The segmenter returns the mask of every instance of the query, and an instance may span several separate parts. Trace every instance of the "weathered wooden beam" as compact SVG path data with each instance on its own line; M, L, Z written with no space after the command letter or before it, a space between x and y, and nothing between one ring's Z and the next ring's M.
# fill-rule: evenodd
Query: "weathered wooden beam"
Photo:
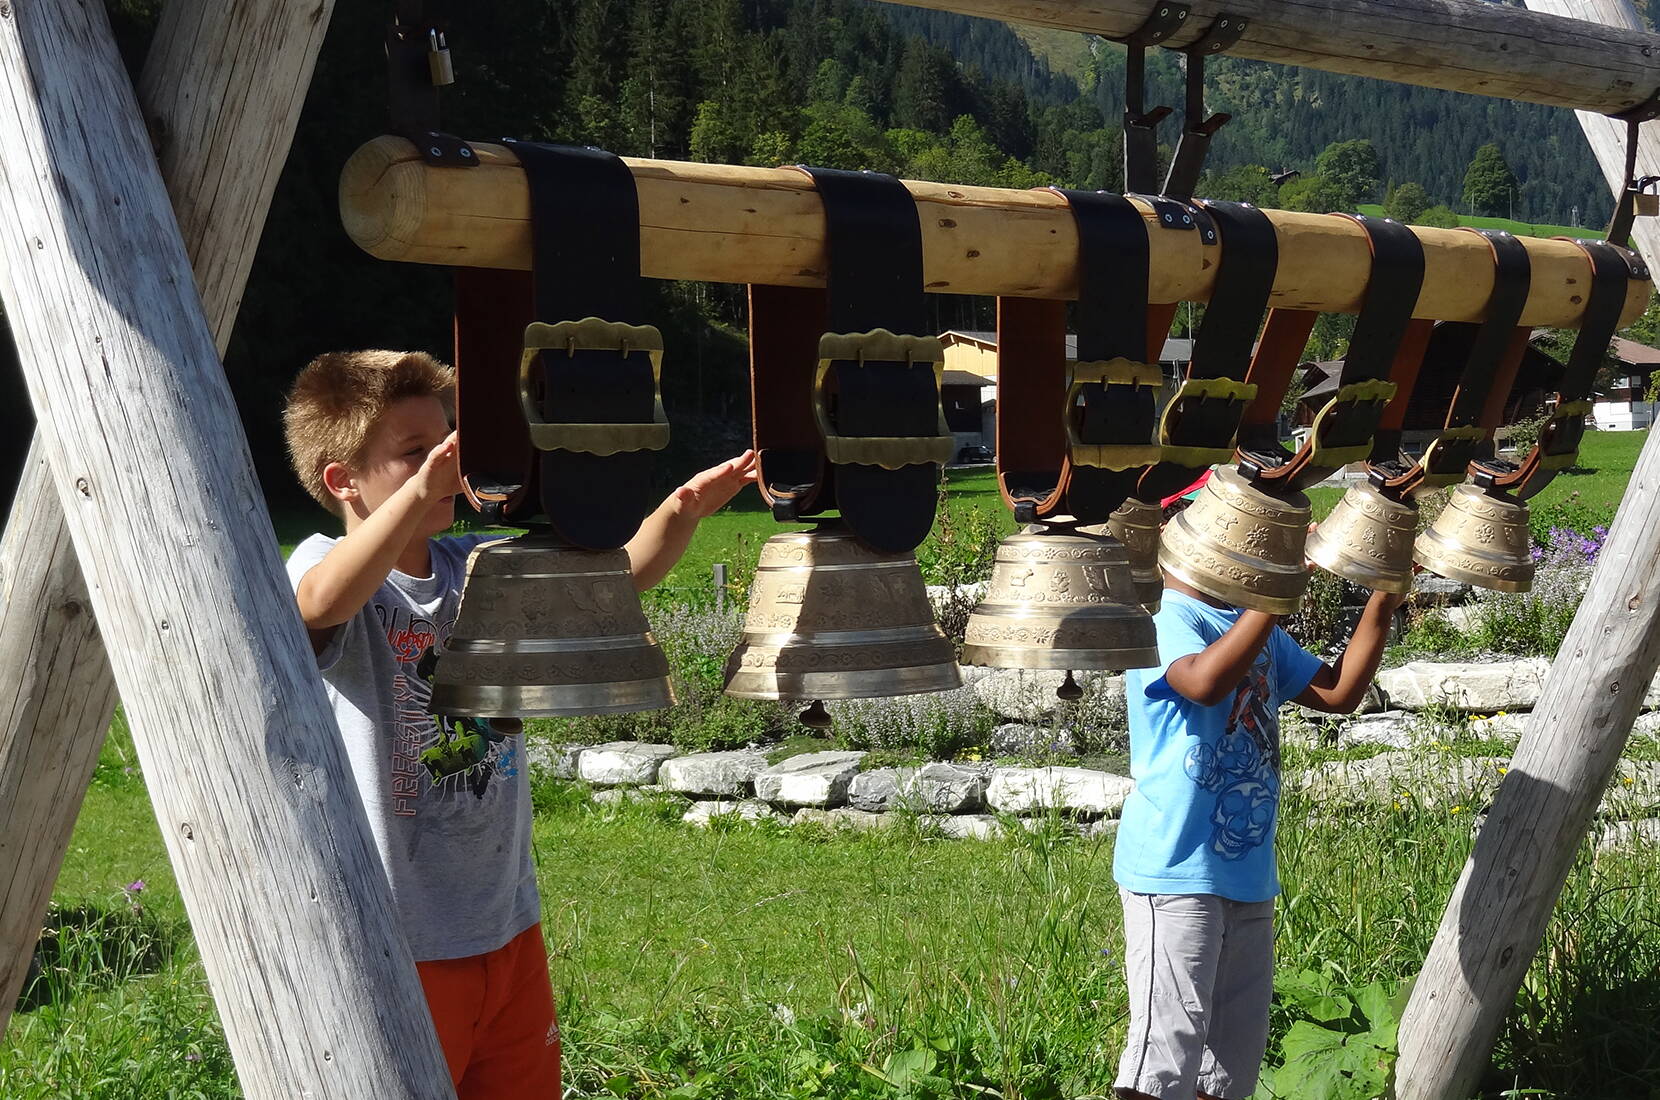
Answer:
M448 1077L309 649L289 591L251 461L134 95L120 64L102 6L31 2L0 5L0 288L59 495L128 711L146 777L245 1092L251 1097L449 1096ZM282 53L291 79L306 71L289 49L315 51L309 29L284 40L276 23L255 22L219 59ZM313 22L326 18L327 6L311 6ZM248 100L251 116L269 103Z
M22 988L41 923L116 701L113 677L44 456L44 445L36 439L0 543L0 616L8 626L0 643L0 1032L5 1028ZM171 0L164 10L139 82L139 97L220 354L226 348L276 179L290 144L333 2L271 0L234 6L201 0ZM281 41L282 48L251 52L239 48L249 41ZM245 124L253 103L262 126Z
M1554 661L1474 848L1449 901L1401 1021L1395 1096L1400 1100L1463 1100L1473 1092L1541 941L1574 859L1611 779L1660 660L1660 432L1650 432L1584 597ZM1616 195L1625 188L1625 125L1581 112L1585 133ZM1641 27L1637 12L1624 0L1528 0L1530 7L1616 23L1628 29ZM1651 128L1645 128L1639 143L1639 173L1660 174L1660 151ZM1660 229L1652 218L1639 218L1634 233L1646 256L1660 255Z
M1660 35L1522 10L1484 0L1190 0L1192 10L1183 29L1162 44L1179 48L1201 36L1223 12L1249 20L1247 31L1230 55L1428 87L1614 114L1648 100L1660 87ZM1154 9L1154 0L894 0L912 6L1119 38L1139 29Z
M38 439L31 450L0 544L0 717L7 719L0 731L0 1030L10 1017L23 986L56 878L115 704L115 684L57 496Z
M650 278L822 287L827 263L822 205L806 174L793 170L623 158L634 173L640 206L642 272ZM430 167L405 138L380 137L357 150L342 171L340 199L343 222L352 239L379 259L526 270L530 263L530 208L524 171L506 147L475 143L480 165L470 168ZM1063 198L1052 192L906 181L921 214L926 289L937 292L1063 298L1076 297L1077 229ZM1357 312L1366 287L1371 257L1364 230L1343 216L1267 211L1279 234L1280 260L1271 301L1279 307ZM1426 277L1417 312L1421 318L1480 320L1494 281L1491 247L1475 233L1415 226L1426 252ZM1577 326L1590 268L1582 250L1567 241L1524 239L1532 264L1532 286L1522 321L1534 325ZM1202 246L1197 232L1154 228L1150 229L1153 301L1207 300L1214 281L1217 249ZM1635 320L1649 301L1648 282L1632 284L1625 315Z

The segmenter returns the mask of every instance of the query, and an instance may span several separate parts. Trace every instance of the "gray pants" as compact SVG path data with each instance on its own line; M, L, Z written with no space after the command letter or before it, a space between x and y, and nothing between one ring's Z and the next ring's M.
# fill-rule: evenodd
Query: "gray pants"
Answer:
M1273 901L1243 904L1214 895L1145 895L1119 889L1124 910L1126 976L1130 1001L1130 1033L1114 1086L1156 1097L1192 1100L1198 1091L1232 1100L1247 1097L1254 1091L1268 1037L1273 965Z

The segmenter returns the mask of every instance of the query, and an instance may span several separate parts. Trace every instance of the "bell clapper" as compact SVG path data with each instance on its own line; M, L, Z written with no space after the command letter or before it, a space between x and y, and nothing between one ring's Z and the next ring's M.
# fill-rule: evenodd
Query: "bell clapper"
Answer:
M801 712L798 718L801 724L809 728L817 730L828 729L832 723L831 717L825 708L822 700L815 699L808 708Z
M1065 701L1074 701L1082 699L1084 695L1084 691L1074 678L1072 670L1068 670L1064 681L1056 690L1056 697Z

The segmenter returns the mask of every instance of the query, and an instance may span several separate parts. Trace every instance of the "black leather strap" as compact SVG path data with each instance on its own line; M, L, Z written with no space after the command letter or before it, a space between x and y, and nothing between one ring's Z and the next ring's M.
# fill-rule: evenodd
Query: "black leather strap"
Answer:
M1319 414L1309 438L1294 455L1279 446L1277 424L1280 394L1260 394L1240 434L1241 471L1267 491L1301 490L1324 479L1341 466L1369 455L1374 435L1392 392L1364 384L1388 380L1422 289L1425 263L1422 245L1413 230L1394 220L1347 214L1366 231L1373 259L1366 292L1337 381L1338 391ZM1254 366L1251 381L1258 380ZM1263 345L1271 343L1265 333Z
M1265 214L1250 204L1212 201L1201 204L1218 226L1221 252L1213 291L1196 337L1187 381L1164 412L1160 443L1175 454L1144 472L1133 493L1137 499L1153 503L1193 482L1204 469L1231 456L1242 416L1253 394L1236 386L1223 396L1201 393L1195 384L1211 379L1243 384L1251 359L1252 347L1272 289L1278 257L1275 229Z
M1647 268L1636 255L1617 245L1601 240L1574 240L1591 262L1592 280L1581 325L1560 384L1556 412L1545 424L1535 445L1513 474L1499 480L1497 488L1514 490L1519 498L1526 499L1543 489L1559 470L1573 463L1584 432L1587 404L1597 371L1604 360L1610 340L1616 331L1628 294L1630 279L1647 277Z
M596 317L607 322L642 323L638 202L632 173L620 159L599 149L507 141L525 168L531 196L534 296L537 317L545 323ZM595 549L621 547L631 538L654 505L653 454L642 448L605 455L565 449L541 451L540 488L543 508L554 531L575 545ZM645 351L547 350L539 354L532 402L549 424L649 424L655 421L659 398L652 361Z
M1078 364L1109 364L1120 359L1144 367L1148 348L1149 245L1147 224L1139 209L1123 197L1104 192L1064 191L1079 233L1079 295L1076 315ZM1157 378L1148 385L1106 380L1081 382L1077 403L1066 409L1066 416L1074 422L1076 436L1084 445L1151 445L1157 425ZM1063 469L1066 510L1082 524L1103 524L1129 496L1147 467L1143 464L1118 471L1088 464L1069 456Z

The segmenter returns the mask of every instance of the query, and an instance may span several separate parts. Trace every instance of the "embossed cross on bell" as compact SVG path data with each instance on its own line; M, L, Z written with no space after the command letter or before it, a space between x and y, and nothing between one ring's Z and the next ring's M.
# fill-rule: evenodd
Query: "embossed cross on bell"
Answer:
M481 544L469 558L466 582L455 628L435 671L432 708L440 714L485 717L536 717L618 713L660 708L674 703L666 657L655 640L639 603L626 550L581 550L543 533Z
M889 554L873 551L837 521L822 524L815 530L775 534L762 546L743 635L726 666L726 693L741 698L812 701L895 696L942 691L962 685L952 646L936 624L916 558L908 553Z
M1152 619L1140 605L1127 550L1117 539L1058 528L1031 527L1002 541L997 551L993 574L985 598L968 620L962 663L994 667L1068 670L1114 670L1157 665L1158 651Z
M1158 561L1167 574L1212 597L1236 606L1276 614L1289 614L1298 610L1309 579L1303 554L1312 510L1306 496L1298 491L1282 498L1256 489L1231 465L1215 469L1194 502L1165 526Z

